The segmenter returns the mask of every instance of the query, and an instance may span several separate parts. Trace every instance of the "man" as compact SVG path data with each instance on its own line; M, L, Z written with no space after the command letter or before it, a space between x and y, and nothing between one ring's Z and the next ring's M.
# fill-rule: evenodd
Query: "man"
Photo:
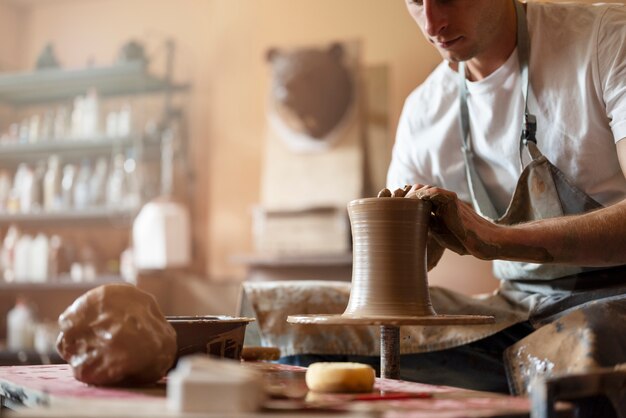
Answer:
M626 48L626 8L622 5L599 5L532 3L523 5L512 0L407 0L407 10L444 60L408 98L401 117L388 176L389 188L414 185L406 197L417 197L434 203L428 256L430 268L435 265L445 248L494 262L494 272L503 284L490 303L508 303L516 314L476 337L463 337L472 344L463 346L461 339L446 346L447 350L413 356L417 368L450 372L450 362L477 359L473 367L455 369L447 382L444 378L437 383L471 385L482 360L496 368L504 349L537 328L597 301L620 299L626 292L626 269L618 267L626 264ZM617 362L626 361L626 346L618 340ZM497 370L487 388L500 390ZM463 307L436 305L439 313Z

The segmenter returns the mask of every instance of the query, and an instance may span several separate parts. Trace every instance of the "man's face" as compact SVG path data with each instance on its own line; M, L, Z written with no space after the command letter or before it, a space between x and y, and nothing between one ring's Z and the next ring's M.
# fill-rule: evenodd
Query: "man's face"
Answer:
M429 42L435 46L445 60L456 62L463 61L475 58L479 58L483 55L490 56L490 50L502 34L503 17L507 6L510 6L510 1L504 0L405 0L409 12L420 28Z

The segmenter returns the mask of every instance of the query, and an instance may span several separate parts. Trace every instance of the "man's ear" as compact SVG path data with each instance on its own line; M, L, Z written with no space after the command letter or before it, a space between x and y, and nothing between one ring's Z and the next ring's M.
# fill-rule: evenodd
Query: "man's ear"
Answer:
M280 53L278 49L276 48L270 48L266 51L265 55L266 61L269 62L273 62L273 61L279 54Z

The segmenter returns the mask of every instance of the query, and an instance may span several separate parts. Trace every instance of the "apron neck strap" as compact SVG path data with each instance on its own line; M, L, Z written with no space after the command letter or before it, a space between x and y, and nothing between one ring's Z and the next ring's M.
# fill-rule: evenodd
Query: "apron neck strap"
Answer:
M482 216L493 219L498 219L497 212L487 193L483 183L475 169L471 141L470 124L467 100L468 93L466 79L466 67L465 62L460 62L458 66L459 97L462 146L470 195L474 207ZM535 116L528 111L529 75L530 39L527 24L526 14L523 6L518 0L513 0L516 9L517 29L517 50L524 103L524 120L521 128L520 143L520 162L523 168L522 150L530 142L536 143L536 131L537 125Z
M522 157L521 153L524 146L529 142L537 143L536 136L537 124L535 115L530 113L528 107L529 85L530 87L529 72L530 46L530 41L525 10L522 4L518 1L514 1L516 9L517 23L517 49L523 97L524 97L524 118L521 131L520 142L520 162L523 167Z

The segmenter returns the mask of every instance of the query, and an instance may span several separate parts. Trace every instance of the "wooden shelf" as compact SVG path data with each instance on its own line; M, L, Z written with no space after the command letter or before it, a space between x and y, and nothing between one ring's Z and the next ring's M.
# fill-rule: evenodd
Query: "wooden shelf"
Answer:
M87 222L92 223L104 223L108 222L125 225L129 225L138 211L134 209L92 208L94 209L60 211L50 212L18 213L13 214L5 213L0 213L0 224L22 224L26 223L31 224L48 224L52 223L59 224L79 224Z
M65 157L72 157L83 158L91 156L108 155L115 151L119 151L137 144L144 140L140 137L111 138L102 136L104 137L48 140L35 143L0 143L0 161L4 161L23 162L29 160L45 158L54 153L61 153ZM151 142L145 142L142 145L149 148L159 147L159 144Z
M68 290L72 289L81 290L86 290L97 287L104 284L115 283L122 283L123 279L119 276L111 275L106 276L101 276L92 281L78 282L74 282L67 276L62 276L54 281L40 283L30 282L10 282L0 281L0 291L19 291L50 290Z
M70 99L78 95L83 94L90 88L96 88L100 96L130 95L157 92L187 90L189 86L185 84L173 84L166 80L149 74L145 63L140 61L105 67L99 67L80 69L48 69L26 72L0 74L0 102L13 105L22 105L35 104Z

